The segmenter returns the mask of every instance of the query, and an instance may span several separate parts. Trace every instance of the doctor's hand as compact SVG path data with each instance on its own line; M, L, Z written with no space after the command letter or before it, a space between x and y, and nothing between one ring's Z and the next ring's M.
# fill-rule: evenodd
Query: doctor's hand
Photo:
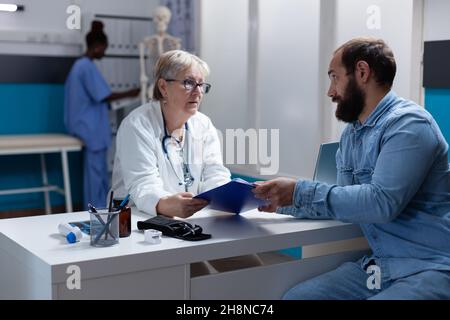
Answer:
M192 216L196 212L202 209L208 205L208 201L203 199L194 199L192 193L188 192L182 192L173 195L161 198L158 203L156 207L157 213L170 217L177 217L186 218Z
M296 180L291 179L287 178L279 178L263 182L255 182L256 187L252 191L257 198L269 201L267 205L259 207L258 210L260 211L275 212L278 207L282 207L292 205L293 201L293 195L296 183Z

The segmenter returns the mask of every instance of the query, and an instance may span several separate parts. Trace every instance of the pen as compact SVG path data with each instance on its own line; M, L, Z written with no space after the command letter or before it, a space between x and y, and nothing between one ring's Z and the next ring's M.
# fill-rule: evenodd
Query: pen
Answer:
M97 213L97 211L95 207L90 203L88 203L88 207L91 212L96 213Z
M113 192L114 194L113 190L111 190L109 202L109 205L108 212L111 212L112 208L113 198Z
M112 211L113 201L113 190L111 190L109 202L108 212L110 212ZM111 223L112 217L113 216L109 216L106 223L105 228ZM108 234L108 232L105 232L105 238L103 239L107 240Z
M120 210L124 207L122 206L125 206L129 199L130 195L131 194L127 194L127 195L120 204L117 209Z

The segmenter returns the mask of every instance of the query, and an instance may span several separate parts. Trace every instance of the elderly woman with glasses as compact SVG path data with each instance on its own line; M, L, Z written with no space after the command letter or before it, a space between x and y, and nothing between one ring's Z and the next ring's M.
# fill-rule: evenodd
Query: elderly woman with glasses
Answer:
M226 183L230 180L230 171L223 166L219 137L210 119L198 110L203 97L211 89L211 85L205 82L205 78L209 73L209 66L196 56L180 50L173 50L162 54L155 66L155 82L152 101L136 109L122 121L117 134L117 143L113 174L113 190L118 197L129 194L139 210L153 215L160 214L171 217L176 216L186 218L205 207L209 203L205 200L193 199L194 195ZM264 264L258 255L246 255L205 262L191 264L191 273L195 275L225 271Z
M112 188L117 196L124 196L129 193L134 203L139 210L153 215L160 214L171 217L176 216L187 218L209 204L203 199L193 199L194 195L226 183L230 180L230 171L223 166L219 137L210 119L198 110L204 95L209 92L211 85L205 82L205 78L209 73L209 66L196 56L182 50L173 50L162 54L155 66L155 82L152 102L143 105L132 112L123 120L117 133L116 153L113 172Z

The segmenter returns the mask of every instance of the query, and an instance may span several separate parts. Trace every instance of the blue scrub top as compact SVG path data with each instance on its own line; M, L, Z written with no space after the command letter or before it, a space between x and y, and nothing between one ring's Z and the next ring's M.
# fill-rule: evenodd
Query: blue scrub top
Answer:
M79 137L84 143L86 148L92 151L108 148L111 144L112 133L109 121L109 104L103 100L113 93L93 61L86 57L82 57L77 60L72 67L65 84L64 118L64 122L69 134Z

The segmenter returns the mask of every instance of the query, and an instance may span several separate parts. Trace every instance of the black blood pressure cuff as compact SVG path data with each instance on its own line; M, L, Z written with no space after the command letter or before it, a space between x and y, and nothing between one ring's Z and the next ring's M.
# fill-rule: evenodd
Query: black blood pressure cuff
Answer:
M137 226L139 230L154 229L162 232L163 235L184 240L192 241L196 241L203 240L211 238L211 234L205 234L200 226L197 225L193 226L186 222L158 215L158 216L149 219L144 221L138 221Z

